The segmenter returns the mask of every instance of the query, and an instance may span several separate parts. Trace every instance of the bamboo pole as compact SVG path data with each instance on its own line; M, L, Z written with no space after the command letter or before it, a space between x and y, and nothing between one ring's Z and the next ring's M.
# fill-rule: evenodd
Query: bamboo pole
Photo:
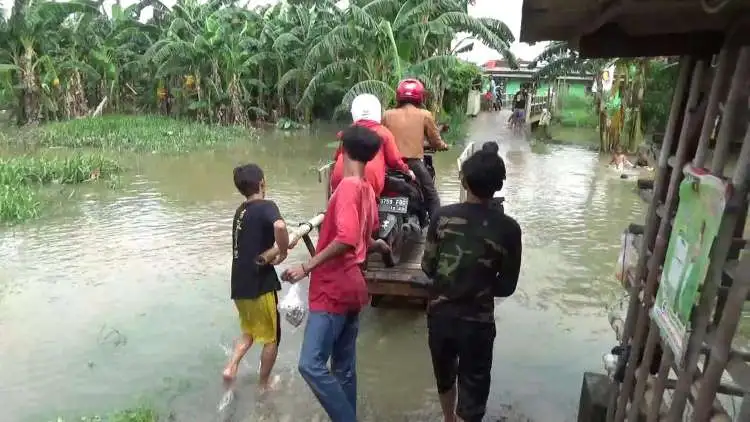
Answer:
M658 328L652 323L649 329L645 345L643 359L636 372L635 378L636 383L634 392L631 398L631 405L627 417L627 421L637 421L641 412L641 403L644 398L644 394L649 383L649 370L656 345L660 340L660 336Z
M736 66L738 50L725 47L720 52L718 58L718 63L714 75L709 97L706 113L704 117L702 130L693 163L694 166L700 168L704 167L707 157L710 141L710 137L714 128L715 120L719 113L719 103L721 99L726 97L733 71Z
M319 227L322 223L324 218L324 213L320 213L298 227L290 233L289 244L294 246L299 240L308 235L315 228ZM256 263L259 265L269 265L277 257L280 251L279 250L278 245L274 244L274 246L260 254L256 259Z
M658 171L655 178L653 199L649 205L646 217L646 225L636 270L635 279L629 289L630 300L622 338L621 345L626 346L631 342L637 327L636 320L640 306L639 294L642 288L642 283L645 273L649 246L654 243L657 229L656 225L657 217L656 213L659 199L664 193L668 157L669 157L677 123L683 107L683 102L691 70L693 66L693 58L684 55L681 59L681 68L673 96L668 123L660 154ZM618 397L616 388L608 410L607 421L623 422L625 409L632 389L635 370L640 352L640 340L636 346L632 345L626 369L625 378Z
M659 266L663 264L671 231L671 221L672 210L675 209L679 200L677 188L683 177L683 167L690 144L693 121L697 121L701 96L701 88L703 84L703 75L706 68L706 62L701 60L696 63L692 75L688 99L675 155L675 163L672 169L667 188L667 193L664 205L664 213L660 222L656 243L649 265L643 299L644 303L638 314L638 320L649 325L649 332L640 367L637 369L636 384L628 419L633 421L637 420L640 403L646 388L646 381L656 345L661 340L658 327L649 316L653 296L656 292L659 281Z
M725 214L722 219L715 243L711 251L710 261L695 316L693 331L688 341L688 345L684 363L684 372L678 374L678 381L668 415L667 421L677 422L682 420L687 398L696 373L700 357L700 350L706 336L711 317L711 313L714 302L722 277L725 260L731 246L734 229L736 225L736 216ZM730 134L735 123L736 113L734 107L730 110L725 109L717 141L717 150L729 150ZM738 53L732 51L723 63L720 56L719 69L716 76L729 79L733 68L721 70L722 63L728 67L735 63L735 59L731 57ZM715 154L712 166L712 174L723 174L727 154L722 154L724 160L716 159L721 156ZM731 80L730 96L735 92L740 92L739 85L745 82L740 72L735 72ZM736 70L747 69L750 64L750 55L745 47L744 53L736 63Z
M711 355L700 385L694 406L693 421L698 422L709 420L712 410L712 404L716 395L723 374L729 359L731 344L737 328L746 296L750 290L750 256L746 255L740 260L737 273L737 277L732 284L724 310L717 328ZM750 153L750 130L745 138L746 144ZM749 163L746 158L745 163Z
M750 64L748 57L750 53L749 47L743 47L740 51L738 61L733 75L731 88L724 109L724 117L735 115L740 107L747 108L747 81L750 76ZM724 164L726 163L729 152L731 141L727 142L721 142L733 134L733 127L722 123L718 136L716 148L711 166L712 174L719 177L723 177Z
M746 255L740 261L721 316L711 347L711 353L696 400L693 420L702 421L701 417L708 412L706 403L713 400L728 360L732 342L747 294L750 290L750 256ZM737 164L732 180L732 190L720 228L720 235L727 237L732 236L738 215L733 209L744 209L736 206L745 202L748 191L748 176L750 172L750 126L748 124ZM745 87L750 70L750 47L744 47L741 52L732 82L732 88L736 82L739 93L730 92L730 97L741 94L744 98L728 100L727 107L739 107L742 102L747 106L748 94ZM712 283L719 284L721 279L721 267L717 270L718 266L722 267L729 248L727 246L724 256L712 256L709 268ZM731 132L734 123L735 113L727 115L726 129L723 123L721 132ZM717 271L720 273L718 278L713 277ZM722 242L731 244L731 239Z
M658 422L660 415L664 392L673 361L674 356L669 347L662 347L663 352L658 374L656 381L653 386L652 391L652 398L651 407L648 412L646 422Z

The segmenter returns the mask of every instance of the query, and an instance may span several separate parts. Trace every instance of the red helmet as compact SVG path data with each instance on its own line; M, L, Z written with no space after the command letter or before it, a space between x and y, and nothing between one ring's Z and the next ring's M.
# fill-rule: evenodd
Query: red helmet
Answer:
M415 79L403 79L398 85L396 91L396 100L399 102L411 100L420 103L424 102L425 92L425 87L421 82Z

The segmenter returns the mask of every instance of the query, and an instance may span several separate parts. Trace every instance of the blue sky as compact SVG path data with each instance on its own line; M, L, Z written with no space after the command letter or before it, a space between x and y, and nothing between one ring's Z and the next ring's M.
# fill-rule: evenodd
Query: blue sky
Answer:
M523 0L476 0L476 4L470 7L470 14L477 17L490 17L502 20L508 25L514 34L518 39L521 22L521 12ZM462 55L462 57L473 62L482 63L488 60L501 58L498 53L482 45L475 45L475 49L472 52ZM515 43L511 50L520 58L529 60L533 58L540 52L543 47L543 43L539 43L534 46L522 43ZM249 0L249 5L252 6L264 4L275 3L280 0ZM7 12L12 5L13 0L0 0L0 3ZM126 6L135 2L132 0L122 0L121 3ZM175 0L162 0L165 4L169 6L175 3ZM114 4L114 1L106 1L105 4ZM340 3L346 3L346 0L344 0Z

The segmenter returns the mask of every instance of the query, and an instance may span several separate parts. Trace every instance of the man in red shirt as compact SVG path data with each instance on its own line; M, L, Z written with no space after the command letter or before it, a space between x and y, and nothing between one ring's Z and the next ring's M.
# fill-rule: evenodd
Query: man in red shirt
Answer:
M401 156L393 135L385 126L381 125L382 111L381 104L377 97L371 94L361 94L352 101L351 112L354 125L365 127L375 132L381 138L381 147L374 157L364 166L365 178L372 186L376 197L380 196L384 188L386 170L389 168L398 170L409 175L413 180L415 176ZM343 178L344 166L343 150L340 145L334 155L335 163L330 177L331 191L334 191ZM341 138L341 131L338 137Z
M368 248L374 244L371 233L378 227L377 205L374 191L365 178L365 166L381 149L381 140L376 133L362 126L353 125L342 132L343 163L343 177L330 199L321 227L315 255L308 262L286 270L282 275L283 280L294 283L310 274L309 299L310 312L305 330L299 365L300 372L333 422L356 422L356 343L359 313L368 301L368 293L361 267L365 260Z

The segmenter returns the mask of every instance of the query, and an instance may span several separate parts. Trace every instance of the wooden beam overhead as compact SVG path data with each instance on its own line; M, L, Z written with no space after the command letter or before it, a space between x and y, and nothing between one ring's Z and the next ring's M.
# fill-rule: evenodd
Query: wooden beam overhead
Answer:
M627 34L616 25L608 24L593 33L581 36L578 43L582 57L599 57L603 58L618 57L670 56L690 55L697 57L709 57L720 50L724 40L724 33L716 31L704 31L685 34L661 34L642 36L632 36Z

